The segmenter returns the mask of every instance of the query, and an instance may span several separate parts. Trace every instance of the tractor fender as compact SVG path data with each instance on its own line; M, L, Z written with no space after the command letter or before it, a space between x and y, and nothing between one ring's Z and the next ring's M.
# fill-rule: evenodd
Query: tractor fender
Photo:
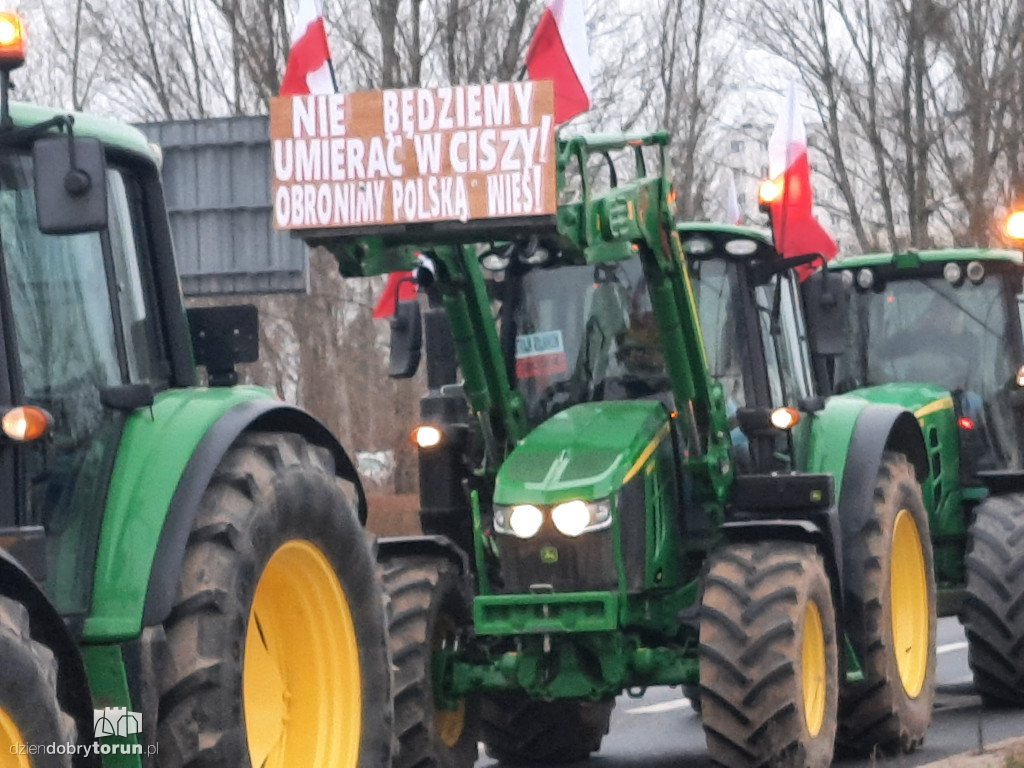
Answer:
M848 449L838 502L838 510L844 553L844 572L842 576L844 601L847 606L863 605L864 591L864 574L862 566L867 555L866 545L859 533L873 512L875 490L878 472L886 451L902 452L914 467L919 481L928 476L928 462L922 432L912 412L898 406L869 404L861 410L855 422ZM859 629L861 624L856 617L847 617L846 626L855 650L861 659L865 650Z
M773 540L805 542L815 545L822 554L825 567L831 581L837 617L843 616L843 561L842 538L837 507L834 505L807 513L805 517L772 517L727 521L721 527L722 535L731 543Z
M460 547L447 537L434 535L383 537L377 540L378 552L378 561L388 558L418 556L428 556L440 558L449 561L458 567L460 575L470 574L469 557Z
M367 514L366 496L354 464L340 443L322 423L301 409L275 400L260 399L246 401L232 407L213 423L196 447L179 480L169 505L151 567L142 618L143 627L161 624L170 613L190 531L198 511L199 503L221 460L240 435L248 431L284 431L300 434L312 443L328 449L333 455L336 475L354 485L358 498L358 514L360 522L365 525Z
M74 717L79 734L87 736L93 733L93 705L90 687L84 662L75 639L60 615L41 588L18 561L5 550L0 549L0 594L22 603L29 612L32 636L53 651L58 664L58 698L65 711ZM98 756L89 756L80 765L93 767L100 765Z

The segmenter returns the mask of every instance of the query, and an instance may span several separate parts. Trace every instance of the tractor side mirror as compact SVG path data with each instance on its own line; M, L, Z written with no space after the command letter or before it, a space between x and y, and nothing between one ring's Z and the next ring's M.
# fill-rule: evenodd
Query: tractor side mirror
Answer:
M422 320L419 303L415 300L397 302L396 310L391 320L391 341L390 346L389 377L399 379L412 377L417 371L421 357L422 341Z
M843 354L848 346L848 307L850 298L840 273L820 270L807 278L801 286L811 354L831 357Z
M92 138L56 136L38 139L33 145L34 186L39 230L45 234L63 235L104 230L107 226L108 218L105 159L100 141Z

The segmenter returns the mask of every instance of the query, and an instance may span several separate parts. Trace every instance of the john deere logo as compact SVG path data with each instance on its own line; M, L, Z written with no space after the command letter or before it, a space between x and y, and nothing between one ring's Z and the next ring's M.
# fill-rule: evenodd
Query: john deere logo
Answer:
M540 551L540 558L543 563L548 564L552 564L558 562L558 551L556 547L548 545L549 546L543 546Z

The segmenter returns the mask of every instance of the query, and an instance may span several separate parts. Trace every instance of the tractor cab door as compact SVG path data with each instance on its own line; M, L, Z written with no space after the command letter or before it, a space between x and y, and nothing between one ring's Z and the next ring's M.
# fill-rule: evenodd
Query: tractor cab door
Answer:
M106 169L108 226L100 231L63 235L43 235L38 225L31 153L14 149L0 152L0 292L3 308L3 341L10 373L11 403L36 405L53 417L49 437L23 446L5 442L0 450L0 465L14 467L19 524L44 526L47 544L45 589L65 616L83 616L88 610L93 565L109 480L123 423L129 409L124 407L129 384L149 385L134 390L150 393L165 384L163 356L154 319L152 282L143 255L147 246L140 209L141 193L129 174L118 168Z
M689 262L696 293L701 328L711 376L722 385L733 447L733 460L741 471L763 470L778 450L773 438L756 438L754 444L739 428L737 415L740 409L772 409L785 406L795 407L813 392L806 334L793 277L789 271L776 274L764 283L756 284L745 260L724 258L709 252L707 259L691 255Z

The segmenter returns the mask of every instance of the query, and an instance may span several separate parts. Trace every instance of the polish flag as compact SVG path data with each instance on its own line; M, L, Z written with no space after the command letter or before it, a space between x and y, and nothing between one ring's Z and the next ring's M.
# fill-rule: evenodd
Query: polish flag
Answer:
M785 105L769 141L769 177L781 188L781 192L770 205L775 248L781 254L788 257L817 253L829 260L838 253L838 246L813 214L813 195L811 186L806 129L800 113L795 82L791 83ZM819 265L811 264L796 268L802 280Z
M280 89L280 96L333 93L337 90L333 73L322 11L318 0L299 0L291 35L291 47Z
M734 174L730 169L728 177L728 185L726 193L726 219L728 224L741 225L743 221L742 211L739 203Z
M372 317L376 319L390 317L395 314L398 301L404 301L415 300L417 293L417 285L413 278L413 271L389 272L387 283L374 309Z
M552 80L554 85L555 122L561 124L590 108L592 90L586 24L583 0L548 0L548 4L536 28L526 55L526 68L531 80Z

